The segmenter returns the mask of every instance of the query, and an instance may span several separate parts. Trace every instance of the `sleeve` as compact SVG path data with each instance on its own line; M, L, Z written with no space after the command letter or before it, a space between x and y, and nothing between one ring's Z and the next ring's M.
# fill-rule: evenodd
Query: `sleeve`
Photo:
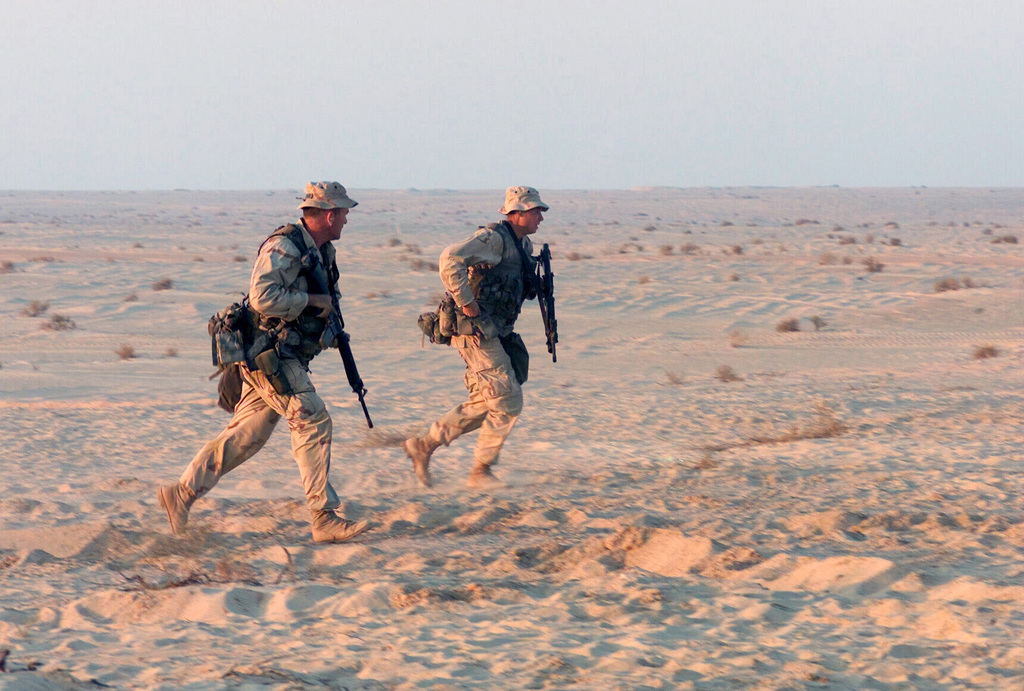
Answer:
M469 268L483 264L494 266L501 261L504 249L504 244L501 234L492 228L482 228L470 238L462 242L451 245L442 252L439 262L439 274L444 287L452 294L457 305L462 307L473 302L475 298L469 279Z
M308 305L308 293L295 287L302 268L298 249L286 237L276 236L267 241L262 248L254 265L249 288L249 298L252 308L264 316L281 318L287 321L295 320Z

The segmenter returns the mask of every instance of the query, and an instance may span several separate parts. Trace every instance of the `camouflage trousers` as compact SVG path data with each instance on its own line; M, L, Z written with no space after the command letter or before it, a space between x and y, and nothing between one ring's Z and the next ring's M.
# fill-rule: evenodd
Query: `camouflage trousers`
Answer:
M522 390L513 372L511 360L498 339L483 339L477 336L454 336L452 340L466 364L464 381L469 394L468 400L449 411L432 424L427 439L435 445L448 445L457 438L469 432L480 430L474 455L476 465L490 466L497 462L500 450L520 415L523 404Z
M280 362L293 389L292 395L278 395L264 373L259 371L251 372L244 366L240 368L243 383L241 398L227 427L217 438L204 445L182 474L179 482L192 490L197 497L209 492L223 476L253 456L264 446L282 417L286 419L291 435L292 452L298 467L308 506L312 512L337 509L339 499L329 480L332 433L332 422L323 401L317 393L304 367L296 360L287 359Z

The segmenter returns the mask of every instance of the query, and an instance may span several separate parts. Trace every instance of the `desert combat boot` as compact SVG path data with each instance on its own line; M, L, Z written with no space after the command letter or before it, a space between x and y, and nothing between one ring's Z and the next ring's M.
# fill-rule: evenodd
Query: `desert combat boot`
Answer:
M492 473L490 465L480 464L476 464L473 468L467 480L467 487L472 489L487 490L505 487L506 485Z
M403 442L402 447L406 454L412 461L415 474L420 483L427 488L433 487L429 469L430 457L439 445L428 438L424 439L413 437Z
M334 511L325 510L314 513L312 521L312 533L314 541L320 543L338 543L347 541L362 534L371 528L371 524L366 520L355 522L346 520L338 516Z
M187 525L190 507L194 503L196 496L190 489L179 483L174 485L161 486L158 490L158 500L160 505L166 512L173 535L183 535Z

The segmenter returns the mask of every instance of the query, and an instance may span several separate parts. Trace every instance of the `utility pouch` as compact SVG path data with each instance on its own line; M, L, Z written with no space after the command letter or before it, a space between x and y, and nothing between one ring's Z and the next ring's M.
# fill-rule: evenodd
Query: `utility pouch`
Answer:
M444 345L450 345L452 335L457 335L457 309L453 298L449 293L440 304L436 311L423 313L419 315L417 323L426 338L432 343Z
M275 349L271 348L255 356L254 362L260 371L267 377L277 394L282 395L292 395L293 389L286 375L279 357Z
M211 317L208 324L208 332L211 336L212 362L214 366L225 366L245 361L246 357L246 346L250 330L250 323L248 310L243 303L234 303L221 310Z
M517 333L513 332L506 336L500 337L500 341L503 348L510 359L513 371L517 381L521 385L527 381L529 368L529 353L521 337Z
M499 337L499 329L492 319L488 315L483 315L476 317L470 317L457 312L457 335L470 336L477 336L487 339L493 339Z

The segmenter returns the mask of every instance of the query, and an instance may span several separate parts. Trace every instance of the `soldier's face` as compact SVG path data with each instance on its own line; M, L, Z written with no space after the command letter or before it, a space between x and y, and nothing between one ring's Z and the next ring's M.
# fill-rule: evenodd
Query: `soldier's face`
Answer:
M337 208L332 210L331 209L330 230L331 241L336 240L340 238L343 228L347 223L347 219L348 209Z
M543 214L540 208L535 208L528 211L511 214L508 217L509 222L515 227L521 237L527 235L537 232L539 226L543 218Z

